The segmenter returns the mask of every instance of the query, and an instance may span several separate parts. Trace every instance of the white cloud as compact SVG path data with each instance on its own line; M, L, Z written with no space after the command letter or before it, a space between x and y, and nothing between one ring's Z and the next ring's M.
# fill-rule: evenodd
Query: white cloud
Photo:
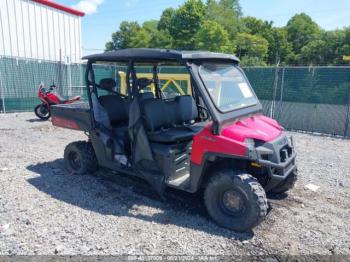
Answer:
M126 2L126 6L129 7L130 7L136 4L137 2L137 0L127 0Z
M97 7L105 1L103 0L80 0L80 2L72 7L83 12L87 14L87 15L95 13L97 11Z

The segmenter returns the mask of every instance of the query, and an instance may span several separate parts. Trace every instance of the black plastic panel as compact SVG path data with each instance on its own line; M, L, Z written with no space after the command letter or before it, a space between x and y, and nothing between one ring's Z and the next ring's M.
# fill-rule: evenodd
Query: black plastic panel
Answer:
M66 128L84 131L91 131L92 127L92 122L90 112L89 104L84 102L78 102L70 104L64 104L53 106L51 108L52 117L52 121L53 125L61 127Z

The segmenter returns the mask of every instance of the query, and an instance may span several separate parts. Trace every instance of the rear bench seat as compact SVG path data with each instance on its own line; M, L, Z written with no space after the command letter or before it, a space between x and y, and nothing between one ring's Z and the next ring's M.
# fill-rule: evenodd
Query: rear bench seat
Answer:
M144 125L148 133L148 137L151 142L166 143L174 143L192 140L193 136L200 131L199 129L192 127L193 122L198 116L198 111L194 99L190 96L178 96L172 101L165 101L161 99L148 99L143 101L141 106L143 111Z

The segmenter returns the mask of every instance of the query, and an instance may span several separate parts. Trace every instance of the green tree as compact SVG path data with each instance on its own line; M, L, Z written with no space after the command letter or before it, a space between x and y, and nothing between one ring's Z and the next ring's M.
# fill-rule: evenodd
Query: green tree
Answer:
M292 53L292 44L288 41L287 36L287 31L283 28L272 28L271 34L271 38L267 38L269 44L268 53L268 58L267 60L269 64L274 64L279 61L280 62L284 64L288 61L288 57L293 54Z
M240 64L243 66L267 66L266 62L263 60L257 57L253 57L245 56L240 59Z
M319 39L321 32L320 28L309 16L304 13L302 13L293 16L287 23L286 28L288 35L288 40L292 45L293 51L297 54L301 53L301 48L306 45L311 41Z
M323 55L324 59L323 63L326 64L330 65L335 64L342 64L343 62L342 57L344 54L342 49L346 43L350 42L346 42L346 33L345 35L346 30L334 30L332 31L325 31L322 33L321 40L325 42L326 46L322 51L325 52L321 55Z
M166 8L162 13L160 20L158 24L158 29L161 30L166 30L168 31L170 27L174 16L175 16L176 10L173 8Z
M305 64L325 64L329 65L340 64L347 64L348 62L342 60L343 55L350 55L350 26L341 30L326 31L319 27L309 16L304 13L294 15L288 22L286 26L281 28L274 27L272 21L266 21L252 17L242 17L242 11L238 0L207 0L205 5L202 0L187 0L178 9L168 8L164 10L159 21L153 20L147 21L140 25L136 22L130 21L123 21L116 32L112 34L112 40L106 43L106 50L112 50L124 48L137 47L173 48L182 49L204 49L212 51L231 53L235 51L245 65L255 65L274 64L278 61L282 64L300 65Z
M120 27L118 31L112 34L112 41L106 43L106 51L114 50L119 49L137 47L149 47L150 37L144 29L136 22L131 22L123 21L120 25Z
M112 41L108 41L105 45L105 51L111 51L116 49Z
M240 18L242 16L241 7L238 0L218 0L220 1L212 0L208 0L207 2L205 18L207 20L211 20L215 21L219 24L224 27L224 28L228 33L232 40L242 28Z
M287 36L287 31L283 28L277 28L273 27L273 23L270 21L265 21L252 17L243 17L242 20L244 31L250 34L254 35L258 35L264 38L268 41L268 46L269 46L268 50L267 61L270 65L279 62L283 63L291 53L292 49L291 45L288 41Z
M260 61L264 62L267 55L268 49L268 41L264 38L258 35L252 35L248 33L240 33L237 35L236 42L236 47L238 54L238 55L242 60L251 61Z
M145 31L147 32L148 36L150 39L148 45L148 47L153 48L170 48L171 46L171 39L169 33L165 30L159 30L159 25L158 27L159 22L156 20L151 20L144 22L142 26Z
M206 50L216 52L234 53L234 47L229 38L228 32L219 24L217 22L208 20L203 23L200 29L197 33L195 39L195 49Z
M349 61L346 61L342 60L343 55L350 55L350 27L346 27L348 28L343 28L345 29L341 31L343 34L342 40L340 41L341 43L337 50L337 52L335 60L337 62L340 64L349 64ZM338 34L338 40L339 38L339 32Z
M169 32L169 30L171 26L172 21L176 11L174 8L168 8L163 11L163 12L157 26L160 35L162 36L159 38L163 39L162 42L162 46L166 48L172 48L173 46L173 40L171 35Z
M187 0L183 5L179 7L171 17L171 19L168 30L172 38L173 46L174 48L183 49L194 49L195 45L195 36L197 32L200 28L204 15L205 11L205 6L201 0Z
M320 37L307 43L301 50L300 54L298 54L297 62L298 64L315 65L327 65L342 64L346 62L342 60L343 55L347 53L346 50L350 51L349 47L349 43L346 36L346 29L342 30L322 31Z
M263 20L248 16L243 18L242 19L243 28L244 32L255 35L263 35L265 36L271 34L273 23L268 21L263 21Z
M300 64L306 64L311 65L309 64L317 65L324 64L326 63L325 58L326 51L328 47L326 42L322 40L319 39L308 42L309 43L302 47L299 59L298 58Z

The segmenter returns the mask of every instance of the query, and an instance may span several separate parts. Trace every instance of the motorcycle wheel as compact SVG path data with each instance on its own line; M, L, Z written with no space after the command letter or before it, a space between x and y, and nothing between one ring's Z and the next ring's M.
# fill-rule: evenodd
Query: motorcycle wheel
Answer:
M47 105L41 104L39 105L37 105L34 110L36 116L41 119L44 120L48 120L50 118L51 114L50 110Z

